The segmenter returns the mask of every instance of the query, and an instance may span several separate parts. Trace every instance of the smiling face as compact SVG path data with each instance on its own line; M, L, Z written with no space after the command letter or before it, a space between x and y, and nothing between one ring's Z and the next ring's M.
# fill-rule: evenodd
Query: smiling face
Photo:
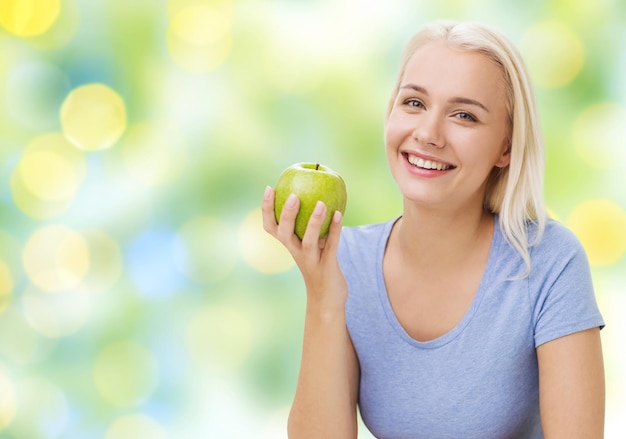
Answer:
M482 206L487 179L494 168L507 166L510 160L505 86L501 68L487 56L477 52L452 49L444 41L432 41L419 48L409 60L400 81L400 87L386 123L385 142L390 169L406 201L428 205L434 207L461 208L469 206Z

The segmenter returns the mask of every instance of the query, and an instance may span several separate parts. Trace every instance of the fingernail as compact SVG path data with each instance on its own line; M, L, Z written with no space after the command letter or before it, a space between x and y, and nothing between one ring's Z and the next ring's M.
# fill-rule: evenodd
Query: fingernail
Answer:
M288 208L292 208L296 205L297 199L296 195L292 193L293 194L290 194L285 203L285 204Z
M324 206L323 202L319 201L317 201L316 205L313 212L313 215L317 216L321 216L323 212L324 208Z
M339 211L335 211L332 219L333 223L340 223L342 218L342 213Z
M266 200L270 198L271 191L271 187L270 186L266 186L263 199L264 198Z

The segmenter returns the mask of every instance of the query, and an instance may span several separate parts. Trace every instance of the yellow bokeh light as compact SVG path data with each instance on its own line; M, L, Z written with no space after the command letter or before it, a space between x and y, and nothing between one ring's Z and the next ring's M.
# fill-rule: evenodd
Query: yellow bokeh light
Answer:
M114 421L106 432L104 439L126 439L130 438L153 439L167 439L168 436L164 428L156 421L152 418L145 415L136 414L124 416Z
M213 7L207 4L197 3L183 8L174 13L171 19L167 34L167 41L169 52L175 62L185 69L194 73L202 73L216 69L226 61L232 49L231 16L220 8Z
M88 293L97 294L109 290L118 280L122 274L123 268L122 252L119 244L111 237L107 234L99 230L94 229L81 232L88 245L90 265L81 285L81 289Z
M77 150L67 139L62 133L48 133L33 138L26 146L22 155L22 159L47 153L61 159L65 162L65 166L71 167L71 172L76 175L77 180L81 180L85 178L86 172L85 156L84 152ZM48 184L57 185L53 179L49 179Z
M572 133L572 141L579 156L588 164L597 168L605 169L623 166L626 162L626 150L623 145L626 138L626 107L611 103L597 103L583 110L574 123Z
M545 88L555 88L562 87L570 83L580 72L584 64L584 48L580 38L568 26L556 21L546 21L534 25L527 30L520 43L520 50L523 54L534 82L538 85Z
M46 51L51 51L65 47L71 44L80 26L82 7L78 3L82 0L61 0L61 9L60 13L50 28L43 34L29 38L28 43L37 50Z
M119 94L104 84L94 83L81 86L75 89L67 96L62 105L60 118L64 134L75 146L88 151L99 150L108 148L115 144L125 131L127 122L125 103Z
M198 4L184 9L175 15L171 23L172 31L185 43L196 46L202 46L214 44L229 33L230 25L229 21L223 13L205 5Z
M30 236L24 248L23 255L23 261L26 272L35 285L44 291L51 292L58 292L70 290L76 287L80 284L88 270L90 264L88 246L83 236L77 232L63 225L51 225L39 229Z
M187 8L194 6L203 5L205 6L219 9L225 12L232 10L233 0L167 0L167 11L170 16L172 16L181 11Z
M610 19L614 9L614 4L613 0L552 0L551 5L554 11L553 15L561 18L570 23L576 23L577 28L583 27L596 32L597 26L601 26L607 23Z
M614 202L606 199L595 199L580 204L572 212L567 222L568 227L576 234L585 248L591 265L598 266L609 265L618 261L626 252L626 211Z
M0 320L7 318L5 314L11 308L14 300L17 295L17 286L21 284L23 277L21 261L19 256L22 248L22 244L17 242L16 238L0 229Z
M31 286L22 296L22 306L24 315L28 323L39 333L50 338L58 338L74 334L87 322L91 311L91 304L89 296L80 290L75 290L53 295L41 293Z
M61 4L60 0L0 0L0 23L6 30L15 35L21 37L30 37L42 34L48 30L58 17L61 10Z
M217 218L208 216L204 216L191 219L182 225L178 233L181 245L181 253L177 260L177 264L183 273L199 283L207 284L224 280L234 269L237 258L236 249L232 244L236 238L234 230L224 222Z
M239 244L244 260L257 271L268 274L284 272L292 268L295 264L292 257L283 245L264 230L262 224L262 213L260 207L251 212L245 219L240 227L239 236Z
M158 364L151 351L137 343L129 341L111 343L106 346L98 353L93 370L93 376L96 387L103 398L114 406L127 407L140 404L151 396L158 382Z
M34 138L25 148L21 158L11 175L10 183L13 199L22 212L36 219L49 219L60 215L66 211L72 203L81 184L85 177L86 171L84 153L78 150L60 133L49 133Z
M186 344L192 362L201 367L217 368L218 370L229 371L235 370L249 358L253 346L254 330L250 317L243 309L226 305L209 306L197 312L189 321L186 332Z
M14 384L5 371L3 367L0 367L0 433L10 424L14 417L16 412L16 394Z
M557 221L561 221L560 217L559 216L555 211L550 208L548 208L547 211L548 217Z
M36 196L42 199L56 201L71 198L75 193L78 187L80 180L75 170L69 161L54 153L42 151L24 157L20 163L20 169L24 185Z
M8 306L10 302L13 291L14 286L13 277L9 268L4 262L5 261L0 260L0 316Z
M73 200L69 199L57 201L46 200L36 197L33 193L28 190L22 180L19 172L14 172L10 178L10 186L14 201L17 207L25 214L32 218L40 220L56 218L66 212L71 205Z

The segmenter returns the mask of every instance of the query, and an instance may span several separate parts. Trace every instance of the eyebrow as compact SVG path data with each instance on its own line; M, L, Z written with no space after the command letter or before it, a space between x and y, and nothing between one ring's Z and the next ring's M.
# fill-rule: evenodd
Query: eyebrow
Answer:
M481 108L487 112L489 112L489 110L485 105L478 101L474 99L463 97L454 97L449 100L453 103L458 103L472 105L476 106ZM402 89L410 89L426 95L428 96L428 91L423 87L418 85L412 84L407 84L400 87Z

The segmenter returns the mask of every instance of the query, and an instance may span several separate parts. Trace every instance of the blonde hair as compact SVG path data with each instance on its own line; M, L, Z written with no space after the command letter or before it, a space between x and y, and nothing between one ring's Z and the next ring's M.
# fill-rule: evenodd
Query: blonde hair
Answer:
M431 41L444 41L453 48L481 53L493 60L501 67L506 88L510 149L510 164L504 168L494 168L488 180L484 201L484 208L498 216L500 227L509 243L519 252L527 267L526 275L530 270L530 257L529 248L541 239L547 218L543 197L544 147L538 119L534 94L523 60L514 45L501 33L481 23L440 21L428 24L421 29L409 40L402 57L399 75L387 111L388 118L394 105L408 61L419 48ZM536 224L536 232L533 239L529 241L528 230L529 223Z

